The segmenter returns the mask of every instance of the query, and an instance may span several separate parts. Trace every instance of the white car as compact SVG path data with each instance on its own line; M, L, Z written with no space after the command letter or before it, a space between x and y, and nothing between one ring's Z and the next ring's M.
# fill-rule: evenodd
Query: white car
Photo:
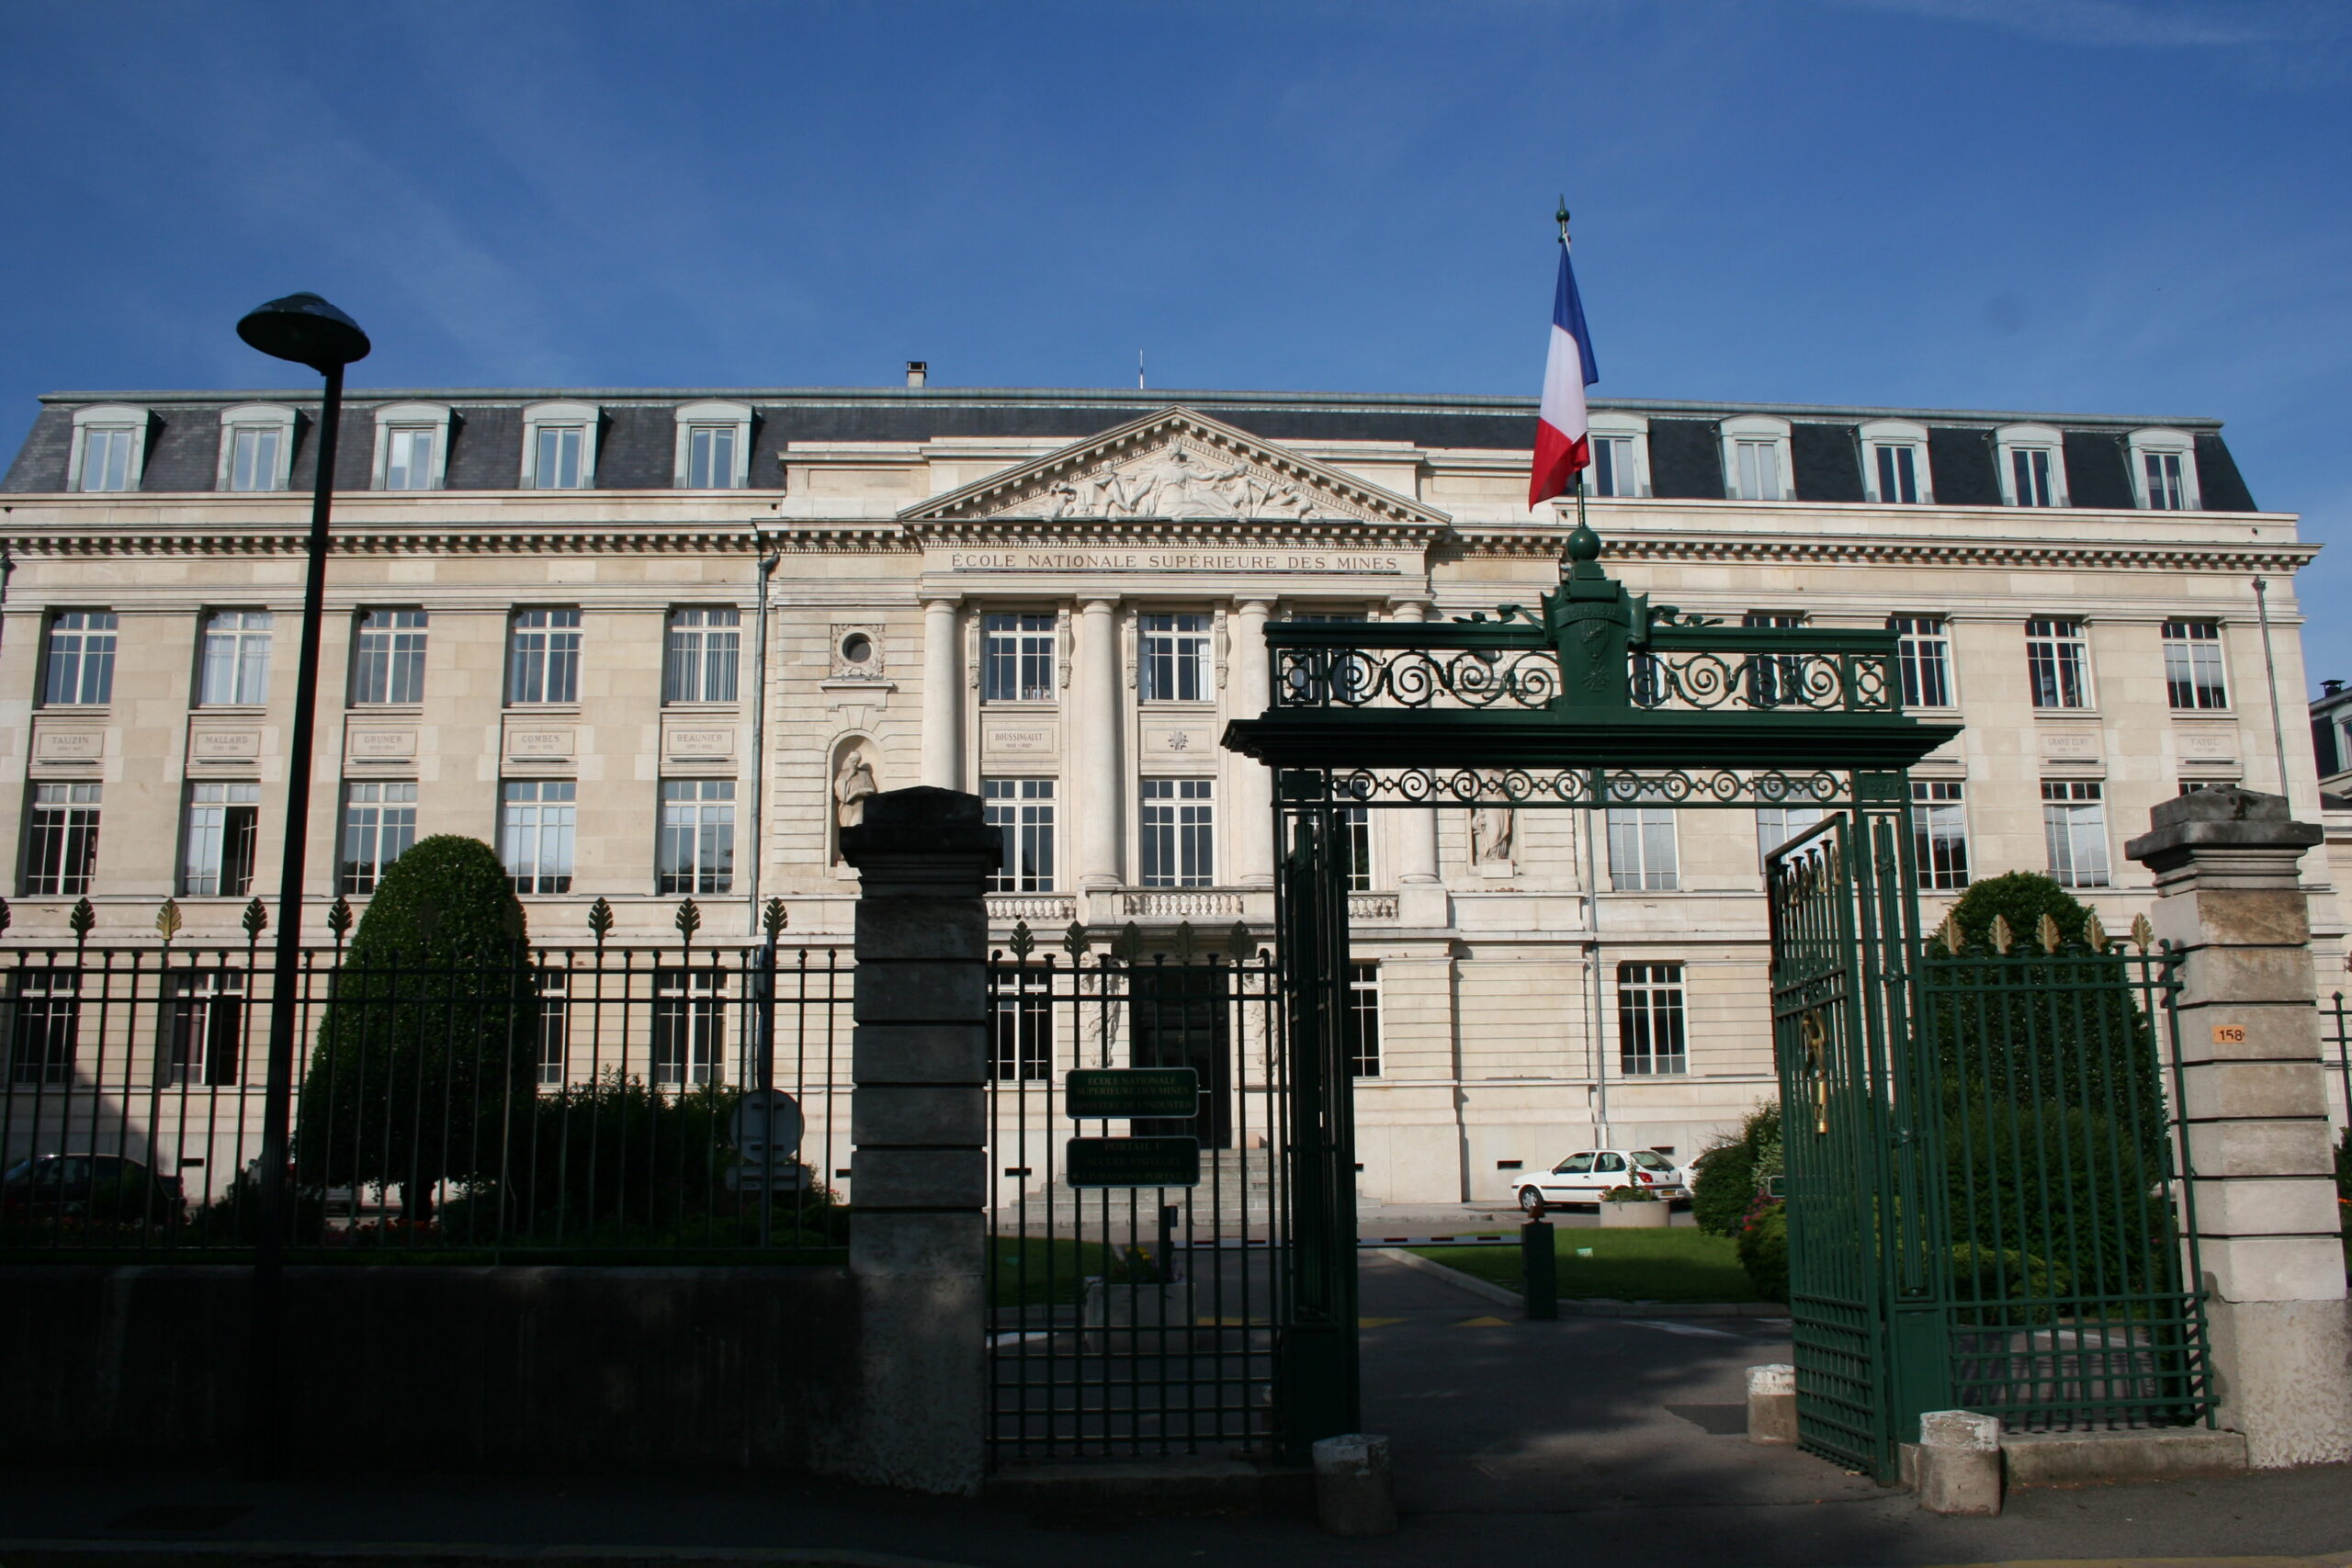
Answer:
M1521 1209L1532 1217L1540 1217L1547 1208L1572 1203L1597 1203L1607 1190L1621 1187L1644 1187L1667 1201L1689 1198L1691 1179L1672 1159L1649 1149L1603 1149L1575 1153L1548 1171L1521 1179L1517 1194Z

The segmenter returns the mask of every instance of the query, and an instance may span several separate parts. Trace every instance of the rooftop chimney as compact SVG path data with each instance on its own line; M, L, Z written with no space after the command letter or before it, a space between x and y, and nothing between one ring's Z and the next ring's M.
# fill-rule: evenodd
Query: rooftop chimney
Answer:
M927 379L927 362L920 360L910 360L906 363L906 385L910 388L923 388Z
M2346 682L2340 680L2324 680L2323 682L2324 695L2332 697L2342 692Z

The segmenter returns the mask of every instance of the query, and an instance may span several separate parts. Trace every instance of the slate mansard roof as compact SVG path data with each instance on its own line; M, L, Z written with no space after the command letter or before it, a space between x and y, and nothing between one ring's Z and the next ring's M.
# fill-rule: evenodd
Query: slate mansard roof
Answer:
M673 485L675 409L687 402L726 399L752 408L750 490L781 489L783 452L793 443L918 443L944 437L1079 440L1179 403L1272 442L1379 441L1431 449L1532 451L1536 400L1523 397L1165 390L939 388L638 389L378 389L348 396L337 488L364 491L372 480L374 410L395 401L447 404L453 412L445 488L453 491L503 491L520 488L524 409L545 400L594 403L601 411L595 488L605 491L667 490ZM1951 505L2000 505L1993 433L2002 424L2035 423L2061 430L2073 506L2130 510L2135 503L2125 445L2131 430L2162 426L2191 434L2204 511L2251 512L2257 508L2213 419L1598 399L1593 409L1646 417L1653 493L1659 498L1720 500L1725 495L1718 427L1724 419L1759 413L1790 421L1794 498L1831 502L1864 501L1858 428L1868 420L1902 419L1928 426L1937 502ZM65 491L74 411L107 403L147 409L152 418L140 491L164 494L215 490L221 411L250 402L315 408L316 390L64 392L43 395L42 411L6 473L0 492ZM299 418L290 488L308 491L313 480L313 422Z

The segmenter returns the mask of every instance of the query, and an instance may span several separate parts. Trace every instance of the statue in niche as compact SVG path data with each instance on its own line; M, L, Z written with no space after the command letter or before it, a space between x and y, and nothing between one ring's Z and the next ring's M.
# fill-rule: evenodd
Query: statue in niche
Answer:
M1469 821L1473 863L1510 863L1514 859L1515 811L1512 807L1489 806L1474 808Z
M832 793L836 801L837 824L842 828L862 824L865 800L879 791L874 772L861 749L854 748L843 756L840 769L832 782Z

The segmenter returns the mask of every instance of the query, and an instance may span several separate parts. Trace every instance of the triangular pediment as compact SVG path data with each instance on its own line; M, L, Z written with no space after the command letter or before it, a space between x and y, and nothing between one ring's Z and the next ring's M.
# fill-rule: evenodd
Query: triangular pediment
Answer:
M1173 405L1038 458L906 509L899 516L909 525L989 521L1141 520L1298 523L1363 523L1444 526L1446 514L1193 411Z

